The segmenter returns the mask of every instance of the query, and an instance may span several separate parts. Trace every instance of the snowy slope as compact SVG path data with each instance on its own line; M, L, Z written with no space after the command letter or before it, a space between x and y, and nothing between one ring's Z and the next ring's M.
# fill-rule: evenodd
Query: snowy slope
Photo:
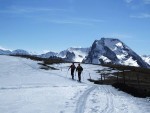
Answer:
M102 38L99 40L95 40L92 46L91 50L88 55L84 60L84 62L89 63L99 64L103 62L105 63L109 63L118 64L134 66L149 67L149 65L143 61L141 57L135 53L135 52L122 42L118 39L108 38Z
M12 51L8 50L0 49L0 55L30 55L30 53L24 50L20 49L14 50Z
M0 113L128 113L149 113L150 109L150 103L146 99L136 98L117 90L110 86L104 85L94 85L86 80L90 76L95 79L99 78L99 76L94 70L104 67L93 65L82 65L84 69L82 76L83 83L79 83L70 79L70 72L68 72L68 66L71 64L56 64L51 65L61 70L47 70L49 71L38 69L41 67L37 64L38 62L11 56L0 56Z
M82 61L85 57L86 56L87 56L90 49L88 48L76 48L70 47L72 48L69 48L58 53L52 52L48 52L44 54L38 56L44 58L48 58L54 56L62 58L68 61L81 62L82 62Z
M39 55L38 56L42 58L51 58L49 57L57 56L58 53L52 52L47 52L47 53Z
M60 57L65 59L69 61L79 62L83 62L82 61L85 57L86 56L87 56L90 49L91 48L76 48L70 47L72 48L68 48L67 50L62 51L59 53L58 53L57 57Z
M11 54L11 51L10 50L6 50L0 49L0 55L7 55Z
M57 57L60 57L65 59L69 61L79 62L83 62L82 61L85 57L86 56L87 56L90 49L91 48L76 48L70 47L72 48L68 48L67 50L62 51L59 53L58 53Z
M30 54L26 51L21 49L19 49L12 51L12 53L10 54L15 55L28 55Z
M70 53L74 53L74 57L71 58L71 60L75 62L82 62L82 61L85 57L86 56L88 55L89 49L90 48L70 48L66 50ZM70 58L66 58L69 59L70 59Z
M150 55L144 55L140 57L144 60L144 61L150 65Z

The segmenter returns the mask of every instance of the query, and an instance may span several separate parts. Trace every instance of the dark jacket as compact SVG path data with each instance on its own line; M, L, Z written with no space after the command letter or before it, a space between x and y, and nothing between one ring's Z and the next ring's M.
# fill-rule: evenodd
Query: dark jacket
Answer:
M83 68L81 66L77 66L76 71L81 72L83 71Z
M72 65L68 68L70 69L71 67L71 70L75 70L76 69L75 65Z

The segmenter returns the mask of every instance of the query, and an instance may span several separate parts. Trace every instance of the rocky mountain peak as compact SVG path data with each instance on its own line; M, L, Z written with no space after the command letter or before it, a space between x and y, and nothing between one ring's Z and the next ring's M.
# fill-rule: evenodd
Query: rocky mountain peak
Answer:
M102 38L99 40L95 40L92 45L91 50L90 50L88 55L83 61L83 62L88 63L99 64L103 62L108 63L118 64L134 66L148 67L148 64L143 61L139 55L138 55L126 45L121 41L119 39L107 38Z

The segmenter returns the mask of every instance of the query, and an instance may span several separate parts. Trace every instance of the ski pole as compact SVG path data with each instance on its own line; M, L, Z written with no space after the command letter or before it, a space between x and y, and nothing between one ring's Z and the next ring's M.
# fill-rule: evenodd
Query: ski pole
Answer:
M68 75L68 73L69 69L67 72L66 79Z
M84 82L84 78L83 73L82 71L82 76Z
M89 75L89 76L91 80L90 72Z
M75 81L76 79L76 70L75 72Z

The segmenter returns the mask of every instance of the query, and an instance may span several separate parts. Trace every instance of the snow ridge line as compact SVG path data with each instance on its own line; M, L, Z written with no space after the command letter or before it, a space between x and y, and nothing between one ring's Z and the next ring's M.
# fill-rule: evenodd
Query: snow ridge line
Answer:
M86 102L88 97L91 92L97 88L96 86L93 86L91 87L84 92L79 98L77 102L77 104L76 108L75 113L84 113Z

